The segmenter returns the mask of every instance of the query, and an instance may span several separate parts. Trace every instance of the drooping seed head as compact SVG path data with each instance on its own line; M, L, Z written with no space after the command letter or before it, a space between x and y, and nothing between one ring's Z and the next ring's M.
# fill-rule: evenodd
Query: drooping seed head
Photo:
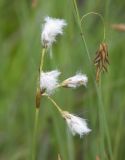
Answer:
M69 113L70 112L64 111L63 110L62 115L65 119L69 128L71 131L73 135L77 134L81 135L79 136L81 137L86 134L87 134L92 130L88 128L86 120L84 119Z
M109 63L108 56L108 48L106 43L101 43L98 50L97 49L95 60L94 58L94 63L96 67L96 80L98 83L100 76L101 72L103 71L103 72L107 71L107 67Z
M63 81L61 85L64 87L75 88L76 88L82 85L86 86L88 81L88 78L85 74L79 73L77 74L76 75L69 78Z

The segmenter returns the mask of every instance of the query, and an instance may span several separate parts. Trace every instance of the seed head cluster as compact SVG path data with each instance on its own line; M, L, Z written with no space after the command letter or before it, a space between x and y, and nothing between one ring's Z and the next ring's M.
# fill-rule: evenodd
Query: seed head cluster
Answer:
M58 88L64 87L69 88L74 88L74 89L81 86L87 86L88 78L86 74L80 73L76 73L75 75L68 78L64 80L60 83L59 81L59 77L61 73L59 70L43 71L43 68L42 68L44 60L42 59L41 61L42 65L40 66L39 83L39 88L37 89L36 100L36 107L38 108L40 105L40 96L46 95L51 102L55 105L58 110L63 118L66 120L67 125L69 128L72 134L74 135L78 134L81 137L86 134L87 134L92 130L88 128L88 126L86 120L68 112L69 111L63 111L50 96L56 92L54 91ZM56 40L56 37L63 34L63 28L67 25L66 21L62 19L58 19L49 17L46 17L44 21L44 22L41 33L41 42L43 46L44 51L51 47ZM41 57L44 58L43 54Z

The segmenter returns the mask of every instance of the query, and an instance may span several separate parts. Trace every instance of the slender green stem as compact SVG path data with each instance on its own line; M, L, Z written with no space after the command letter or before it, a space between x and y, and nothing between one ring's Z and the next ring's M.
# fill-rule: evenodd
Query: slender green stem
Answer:
M41 59L40 66L40 72L41 74L42 70L44 63L44 58L46 50L46 48L43 48L42 51Z
M57 105L57 104L51 97L47 95L47 97L54 105L61 114L62 114L63 110L61 109L59 105Z
M105 113L103 101L102 96L101 80L101 76L100 78L100 82L99 86L96 85L97 94L98 96L99 110L99 115L100 127L101 131L100 131L102 135L103 139L104 142L104 138L106 134L106 136L108 145L108 149L110 157L111 160L112 160L113 156L111 144L110 139L110 135L109 134L107 122Z
M35 120L34 124L35 122L34 126L33 141L32 151L31 156L32 154L32 160L36 160L36 149L37 145L36 147L37 134L38 124L39 112L40 108L40 103L36 103L39 104L37 107L36 105L35 114ZM39 69L38 82L37 90L40 90L40 75L42 71L44 62L44 58L46 50L46 48L43 48L41 58L40 65ZM40 102L40 96L37 100Z
M124 115L123 108L125 105L125 101L124 100L120 103L122 103L119 107L120 109L120 113L119 114L120 118L119 116L118 126L116 130L116 134L115 138L116 136L115 140L114 151L113 150L114 153L113 160L115 160L119 159L118 154L119 153L118 150L119 149L121 144L121 138L123 133L124 135L123 127Z
M99 157L103 160L105 159L105 146L104 142L105 138L105 134L104 121L104 114L103 107L104 107L102 102L102 98L100 92L101 94L101 78L99 82L100 83L97 87L97 83L96 85L96 89L98 98L98 109L99 123L100 136L101 140L100 147L101 156L100 154L101 157Z
M37 132L38 124L39 112L39 108L36 108L35 111L35 122L34 127L33 140L32 153L32 160L36 160L36 146Z
M78 21L78 24L80 28L80 17L77 5L76 0L73 0L74 7Z
M89 49L88 49L87 45L84 34L83 34L81 22L80 18L81 20L79 13L77 5L76 0L73 0L73 2L76 14L77 18L78 22L77 20L78 24L78 25L80 29L82 39L84 43L87 54L87 57L88 55L90 66L91 64L91 58L89 53Z
M45 54L46 50L46 48L43 48L42 51L40 63L39 68L39 72L38 79L38 83L37 88L38 86L37 91L40 87L40 75L43 69L44 61Z

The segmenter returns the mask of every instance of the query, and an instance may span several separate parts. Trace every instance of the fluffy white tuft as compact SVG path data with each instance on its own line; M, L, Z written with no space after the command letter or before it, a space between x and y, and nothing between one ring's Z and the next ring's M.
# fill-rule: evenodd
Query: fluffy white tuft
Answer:
M86 86L88 81L88 77L84 74L79 73L77 74L76 75L71 77L67 79L62 82L62 86L67 87L74 88L78 87L82 85Z
M90 133L89 132L92 130L88 128L86 120L77 116L73 116L75 115L68 113L70 112L64 111L63 114L64 119L65 118L69 128L71 131L73 135L78 134L80 135L80 139L83 135Z
M49 94L49 95L53 93L53 92L56 88L58 84L58 78L61 73L57 70L52 70L54 71L46 72L42 72L40 76L40 86L41 92L45 92L44 91L48 94Z
M50 47L53 43L54 42L56 41L56 36L60 34L61 36L63 33L63 27L67 25L66 21L62 19L58 19L49 17L45 17L45 23L44 23L41 35L41 40L44 47Z

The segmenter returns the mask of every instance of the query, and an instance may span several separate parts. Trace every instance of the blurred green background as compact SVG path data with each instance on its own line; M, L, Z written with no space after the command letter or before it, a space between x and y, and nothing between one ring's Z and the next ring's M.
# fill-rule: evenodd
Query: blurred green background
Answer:
M40 112L38 133L37 142L37 160L56 160L59 152L63 160L121 160L125 159L125 129L124 125L125 121L125 32L119 32L111 29L111 23L125 23L125 0L108 0L104 1L98 0L81 0L77 1L80 15L93 11L97 12L103 15L106 23L106 39L109 49L109 55L110 65L108 69L108 73L102 74L102 93L101 100L102 106L100 110L99 98L97 94L93 75L95 75L95 67L90 65L77 23L77 19L75 18L72 0L37 0L33 7L31 0L15 0L11 1L0 0L0 160L25 160L30 159L34 123L36 82L42 46L40 41L41 27L44 17L48 15L53 17L66 19L68 26L65 28L64 35L58 39L57 43L53 47L53 58L46 54L44 70L58 69L62 72L60 80L62 80L73 75L78 71L88 74L89 82L87 88L82 87L76 90L68 89L59 89L53 96L57 103L61 105L64 110L67 110L86 119L92 131L89 135L85 136L81 139L77 136L73 137L69 131L64 121L53 106L46 98L42 98ZM84 19L83 30L92 61L94 59L96 51L103 37L103 25L98 16L92 15Z

